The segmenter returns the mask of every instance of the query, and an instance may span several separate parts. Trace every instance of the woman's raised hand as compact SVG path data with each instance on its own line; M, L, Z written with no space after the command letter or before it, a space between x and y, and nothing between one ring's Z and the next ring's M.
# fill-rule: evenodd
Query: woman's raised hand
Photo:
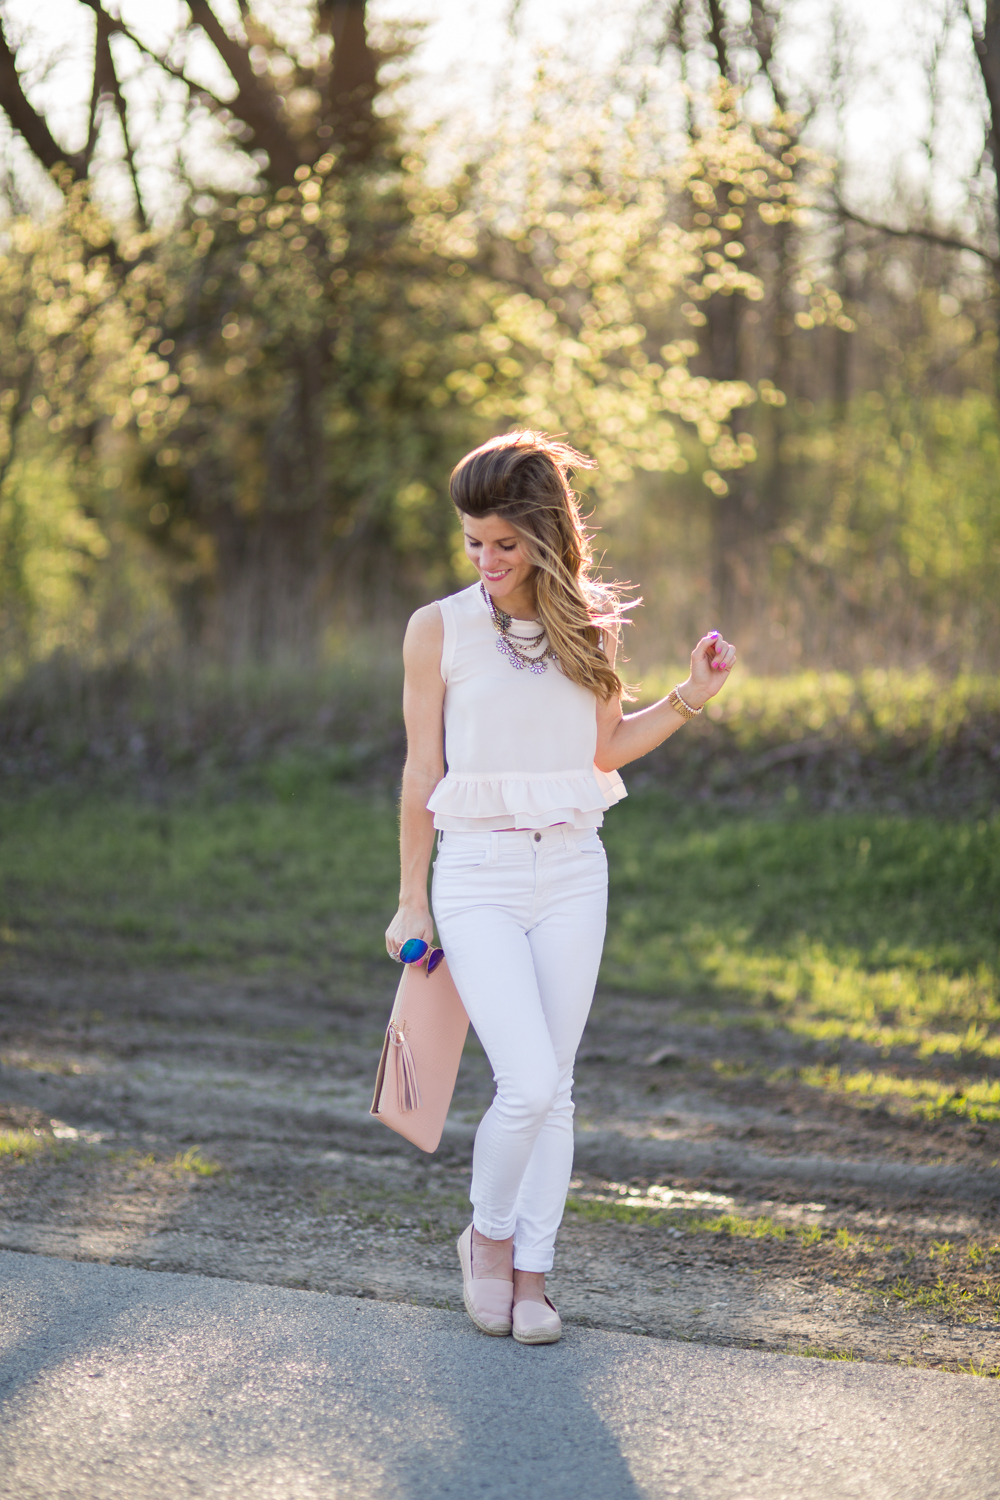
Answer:
M712 631L698 642L691 655L691 669L688 681L678 689L683 698L694 708L699 708L721 690L736 659L736 648L723 639L718 631Z
M422 939L429 945L433 945L434 927L429 910L426 905L422 907L405 905L401 905L385 933L387 953L394 959L398 959L401 945L410 938Z

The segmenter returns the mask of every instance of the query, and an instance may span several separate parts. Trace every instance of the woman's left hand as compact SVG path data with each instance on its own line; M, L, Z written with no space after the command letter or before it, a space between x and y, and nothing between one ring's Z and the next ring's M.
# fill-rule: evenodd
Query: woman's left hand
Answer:
M718 631L713 631L699 641L691 655L691 669L689 679L677 689L683 699L694 708L699 708L718 693L725 683L736 659L736 648L723 639Z

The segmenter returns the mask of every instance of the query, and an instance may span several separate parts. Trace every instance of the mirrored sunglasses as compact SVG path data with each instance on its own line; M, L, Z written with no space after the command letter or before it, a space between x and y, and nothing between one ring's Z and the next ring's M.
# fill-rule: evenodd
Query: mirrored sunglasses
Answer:
M427 961L427 974L433 973L436 968L444 957L444 951L440 948L431 948L428 943L420 939L409 939L404 942L400 948L398 958L401 963L409 965L422 963L425 956L429 954Z

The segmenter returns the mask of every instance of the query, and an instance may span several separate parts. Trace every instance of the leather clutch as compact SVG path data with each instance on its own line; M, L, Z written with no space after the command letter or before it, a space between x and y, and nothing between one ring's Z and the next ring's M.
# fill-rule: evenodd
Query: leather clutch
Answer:
M401 976L381 1055L370 1114L426 1152L434 1152L439 1145L455 1084L469 1021L444 958L429 976L424 965L408 965Z

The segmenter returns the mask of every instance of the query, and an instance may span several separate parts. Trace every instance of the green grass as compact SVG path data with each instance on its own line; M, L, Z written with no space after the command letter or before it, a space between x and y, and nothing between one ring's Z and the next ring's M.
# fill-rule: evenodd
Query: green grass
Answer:
M756 815L714 810L710 801L683 808L658 792L646 792L613 810L606 833L612 873L612 915L604 963L605 981L622 989L701 998L709 1009L725 1005L751 1008L813 1039L856 1038L879 1046L915 1048L923 1055L1000 1056L1000 817L961 822L880 814Z
M831 1349L824 1346L800 1343L787 1347L785 1352L790 1355L834 1361L858 1362L860 1357L853 1348L844 1350Z
M345 959L376 958L397 884L395 811L387 797L352 794L324 776L300 777L219 803L206 797L155 808L134 798L45 792L0 810L0 942L13 954L107 965L206 966L242 972L326 971Z
M917 1308L944 1315L963 1322L979 1322L985 1315L995 1320L1000 1312L1000 1284L965 1285L939 1276L933 1286L916 1286L909 1277L900 1277L883 1290L908 1310Z
M705 1215L681 1209L659 1208L622 1201L608 1201L600 1199L569 1197L566 1204L567 1211L589 1222L614 1222L652 1227L672 1227L691 1234L704 1232L736 1238L762 1239L769 1238L783 1240L792 1231L805 1247L817 1243L822 1236L819 1230L791 1231L768 1216L749 1217L729 1212L712 1215Z
M188 1172L200 1177L211 1177L223 1172L222 1164L213 1159L201 1156L201 1146L194 1146L185 1152L177 1154L170 1165L171 1174L179 1178Z
M965 1118L974 1123L1000 1121L1000 1081L962 1079L948 1085L932 1079L902 1077L896 1074L864 1070L851 1074L834 1069L808 1068L800 1070L799 1077L808 1084L829 1091L858 1095L865 1098L891 1098L915 1102L915 1112L926 1119L932 1120L947 1117Z
M34 1156L51 1144L51 1137L38 1134L30 1130L0 1130L0 1158L27 1159Z
M1000 816L966 821L857 813L740 812L646 788L611 812L604 832L611 864L611 906L602 982L617 990L683 998L690 1014L708 1021L780 1025L807 1039L855 1038L885 1050L902 1047L925 1066L983 1064L1000 1055ZM50 789L0 805L0 955L96 965L212 968L245 973L326 973L381 958L383 930L394 909L397 884L395 807L387 793L344 786L326 761L302 759L260 769L250 788L152 805L127 792ZM900 1081L891 1070L848 1073L829 1068L803 1081L863 1099L896 1094L925 1113L985 1121L1000 1117L998 1084L973 1072L961 1079Z

